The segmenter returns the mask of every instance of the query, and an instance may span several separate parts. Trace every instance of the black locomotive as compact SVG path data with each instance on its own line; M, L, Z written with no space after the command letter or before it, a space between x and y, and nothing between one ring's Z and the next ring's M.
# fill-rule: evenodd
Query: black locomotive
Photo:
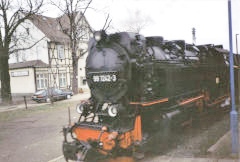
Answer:
M91 97L88 101L83 101L77 106L77 110L80 114L79 121L72 126L63 129L65 139L63 143L63 154L66 159L89 161L96 161L97 157L127 153L131 153L142 147L158 130L163 137L167 136L166 131L173 125L177 124L184 127L195 115L209 110L216 106L223 107L229 105L229 84L228 51L224 49L221 45L198 45L188 44L181 40L166 41L161 37L147 37L134 33L122 32L108 35L103 31L99 31L94 34L94 38L89 41L89 54L86 63L86 71L87 81L91 91ZM72 135L72 140L67 139L68 134Z

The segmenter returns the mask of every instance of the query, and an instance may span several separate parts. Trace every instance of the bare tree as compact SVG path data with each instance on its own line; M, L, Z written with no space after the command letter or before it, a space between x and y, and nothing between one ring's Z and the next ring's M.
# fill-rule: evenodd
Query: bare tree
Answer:
M124 26L123 28L125 28L124 30L132 32L140 33L142 29L143 29L147 26L152 22L152 20L149 16L145 15L144 16L140 10L136 10L136 11L128 15L130 16L123 22Z
M37 43L34 43L28 47L26 48L17 48L17 43L20 38L16 37L15 32L19 26L23 24L25 20L32 16L32 15L37 14L39 13L41 8L43 5L43 0L0 0L0 55L0 70L1 88L1 92L2 100L4 103L8 103L12 101L11 92L10 80L9 71L9 64L8 66L9 55L15 52L22 50L28 49L34 46Z
M64 16L59 18L59 24L61 28L62 31L69 37L69 41L72 59L73 72L72 85L72 89L74 93L78 93L78 76L77 78L78 72L78 61L80 57L84 55L87 51L81 50L78 52L79 48L79 44L82 39L83 39L84 35L80 34L89 27L84 24L84 20L86 22L84 15L87 10L92 2L92 0L63 0L57 3L54 1L52 1L52 4L58 8L63 14L63 15ZM62 18L65 16L67 19Z

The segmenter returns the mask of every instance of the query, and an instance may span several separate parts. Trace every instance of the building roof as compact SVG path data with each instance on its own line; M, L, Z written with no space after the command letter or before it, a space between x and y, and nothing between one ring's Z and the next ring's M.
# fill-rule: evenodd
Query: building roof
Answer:
M69 42L70 40L68 36L62 31L62 27L64 31L69 29L69 23L70 25L69 19L66 14L63 14L62 16L55 18L53 18L41 15L32 15L30 19L36 27L40 29L46 36L48 38L52 41L57 42ZM91 32L92 30L89 24L84 15L81 15L83 20L89 28ZM59 22L60 22L62 26L60 26ZM77 14L76 12L75 14Z
M48 64L47 64L40 60L31 60L33 61L28 61L16 63L13 63L9 64L9 69L13 69L24 68L35 67L39 68L48 67Z
M48 38L52 41L59 42L69 42L69 37L60 30L60 25L59 27L58 19L56 18L51 18L46 16L40 15L32 15L30 19L36 27L40 29L46 36Z

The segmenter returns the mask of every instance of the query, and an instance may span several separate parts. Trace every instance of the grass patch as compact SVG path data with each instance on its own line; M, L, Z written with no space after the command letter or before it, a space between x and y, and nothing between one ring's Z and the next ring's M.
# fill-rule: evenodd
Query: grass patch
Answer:
M73 108L75 108L76 104L80 102L78 101L71 101L67 102L62 101L58 102L54 102L53 104L43 104L37 105L33 107L29 107L28 109L20 109L8 111L2 112L0 114L0 122L4 122L13 120L21 117L25 117L29 115L37 114L38 113L53 112L58 110L65 109L69 107L72 109Z

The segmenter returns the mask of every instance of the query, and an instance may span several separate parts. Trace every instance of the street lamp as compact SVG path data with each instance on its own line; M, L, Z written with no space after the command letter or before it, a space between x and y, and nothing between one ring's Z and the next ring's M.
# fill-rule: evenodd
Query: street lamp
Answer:
M238 154L239 141L238 138L238 114L235 107L235 95L234 78L234 71L233 67L234 63L233 61L232 38L232 24L231 7L231 0L228 0L228 11L229 29L229 44L230 50L229 55L229 59L230 77L230 81L231 99L231 104L230 121L231 132L232 142L232 153L234 154Z

